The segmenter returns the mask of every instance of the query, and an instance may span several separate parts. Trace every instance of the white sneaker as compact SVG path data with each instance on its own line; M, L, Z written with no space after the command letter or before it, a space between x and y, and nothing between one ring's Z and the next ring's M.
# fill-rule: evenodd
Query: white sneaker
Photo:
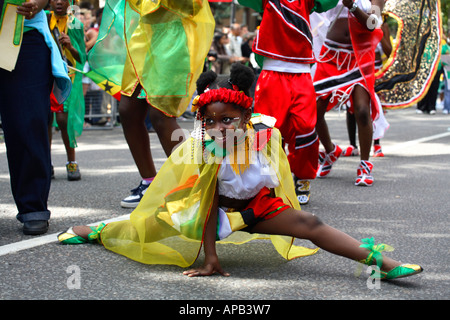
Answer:
M361 160L359 166L357 170L357 177L355 183L356 186L368 186L368 187L372 186L372 185L374 181L373 177L371 173L373 169L373 163L367 160Z
M136 188L132 189L131 192L132 194L121 201L121 206L124 208L136 208L140 201L144 195L150 184L145 184L141 181L140 185Z

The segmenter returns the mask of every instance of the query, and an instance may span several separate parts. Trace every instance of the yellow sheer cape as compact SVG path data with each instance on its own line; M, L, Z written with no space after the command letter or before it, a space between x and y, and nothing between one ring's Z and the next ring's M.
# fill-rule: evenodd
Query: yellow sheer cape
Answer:
M129 220L114 222L109 224L102 230L101 237L102 243L107 249L137 261L147 264L173 264L182 267L187 267L194 263L200 252L205 226L211 212L212 201L216 188L217 176L222 158L205 151L195 138L189 138L176 149L164 164L146 192L138 207L132 213ZM292 177L286 155L281 144L281 136L278 130L273 128L270 139L259 152L263 153L277 173L281 185L275 189L276 195L282 198L285 203L296 209L300 209L296 196ZM280 255L289 260L299 257L311 255L317 252L318 248L312 249L293 245L294 238L290 237L273 235L267 236L237 231L225 239L218 242L239 244L256 239L269 238Z
M145 98L149 104L171 117L178 117L185 111L195 90L195 82L203 70L214 32L215 22L207 0L107 0L102 15L102 21L96 43L89 53L89 62L92 73L121 87L121 94L131 96L139 85L143 88L139 93L141 98Z
M145 97L149 104L170 116L178 117L185 111L195 90L195 82L203 70L206 56L209 50L214 31L214 21L207 0L128 0L124 10L124 17L126 32L124 33L127 53L122 82L122 94L131 95L139 82L142 87L141 97Z

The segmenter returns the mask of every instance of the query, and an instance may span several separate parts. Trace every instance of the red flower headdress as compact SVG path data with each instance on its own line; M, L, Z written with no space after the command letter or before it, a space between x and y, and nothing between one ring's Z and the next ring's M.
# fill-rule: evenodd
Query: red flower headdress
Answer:
M203 93L195 97L192 104L192 111L196 111L205 105L215 102L219 102L230 103L238 105L246 109L250 108L252 105L253 99L245 94L243 91L238 90L237 86L233 85L234 90L225 88L213 89L208 89Z

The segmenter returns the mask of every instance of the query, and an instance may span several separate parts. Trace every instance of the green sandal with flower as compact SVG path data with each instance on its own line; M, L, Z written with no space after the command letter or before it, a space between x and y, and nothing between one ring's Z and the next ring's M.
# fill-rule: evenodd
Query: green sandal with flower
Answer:
M374 238L367 238L361 240L363 244L359 246L370 251L369 255L366 259L359 262L370 266L374 264L374 258L376 261L377 269L372 271L371 277L375 279L388 280L396 279L411 276L419 273L423 271L423 269L420 265L412 264L402 264L394 268L387 272L380 270L383 263L382 251L392 251L395 249L389 245L383 244L379 244L375 245Z
M67 230L67 231L60 233L57 237L59 242L63 244L76 244L93 243L97 242L100 243L100 234L103 229L106 225L102 223L97 226L89 226L92 232L88 234L87 239L81 236L74 232L72 227Z

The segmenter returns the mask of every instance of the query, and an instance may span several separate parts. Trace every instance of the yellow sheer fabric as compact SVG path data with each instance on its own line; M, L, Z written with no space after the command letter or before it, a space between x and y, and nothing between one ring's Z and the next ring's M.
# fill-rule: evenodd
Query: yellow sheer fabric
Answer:
M127 0L124 8L125 38L127 53L122 81L122 93L131 96L139 83L147 100L151 105L170 116L178 117L185 111L195 90L195 81L203 70L206 56L209 50L213 35L215 23L208 4L207 0Z
M129 220L110 223L103 230L101 236L103 245L108 249L137 261L148 264L171 264L186 267L194 263L200 251L206 222L210 214L213 196L216 189L217 175L222 158L215 156L211 153L204 151L200 143L194 138L190 138L174 151L162 167L147 191L137 208L133 211ZM296 209L300 209L295 193L293 181L286 155L281 145L280 132L274 128L271 138L261 151L276 171L281 185L275 189L276 196L281 197L285 203ZM218 243L229 243L240 244L255 239L269 238L280 255L289 260L295 258L314 254L318 249L311 249L293 245L294 238L283 236L266 236L238 231Z

